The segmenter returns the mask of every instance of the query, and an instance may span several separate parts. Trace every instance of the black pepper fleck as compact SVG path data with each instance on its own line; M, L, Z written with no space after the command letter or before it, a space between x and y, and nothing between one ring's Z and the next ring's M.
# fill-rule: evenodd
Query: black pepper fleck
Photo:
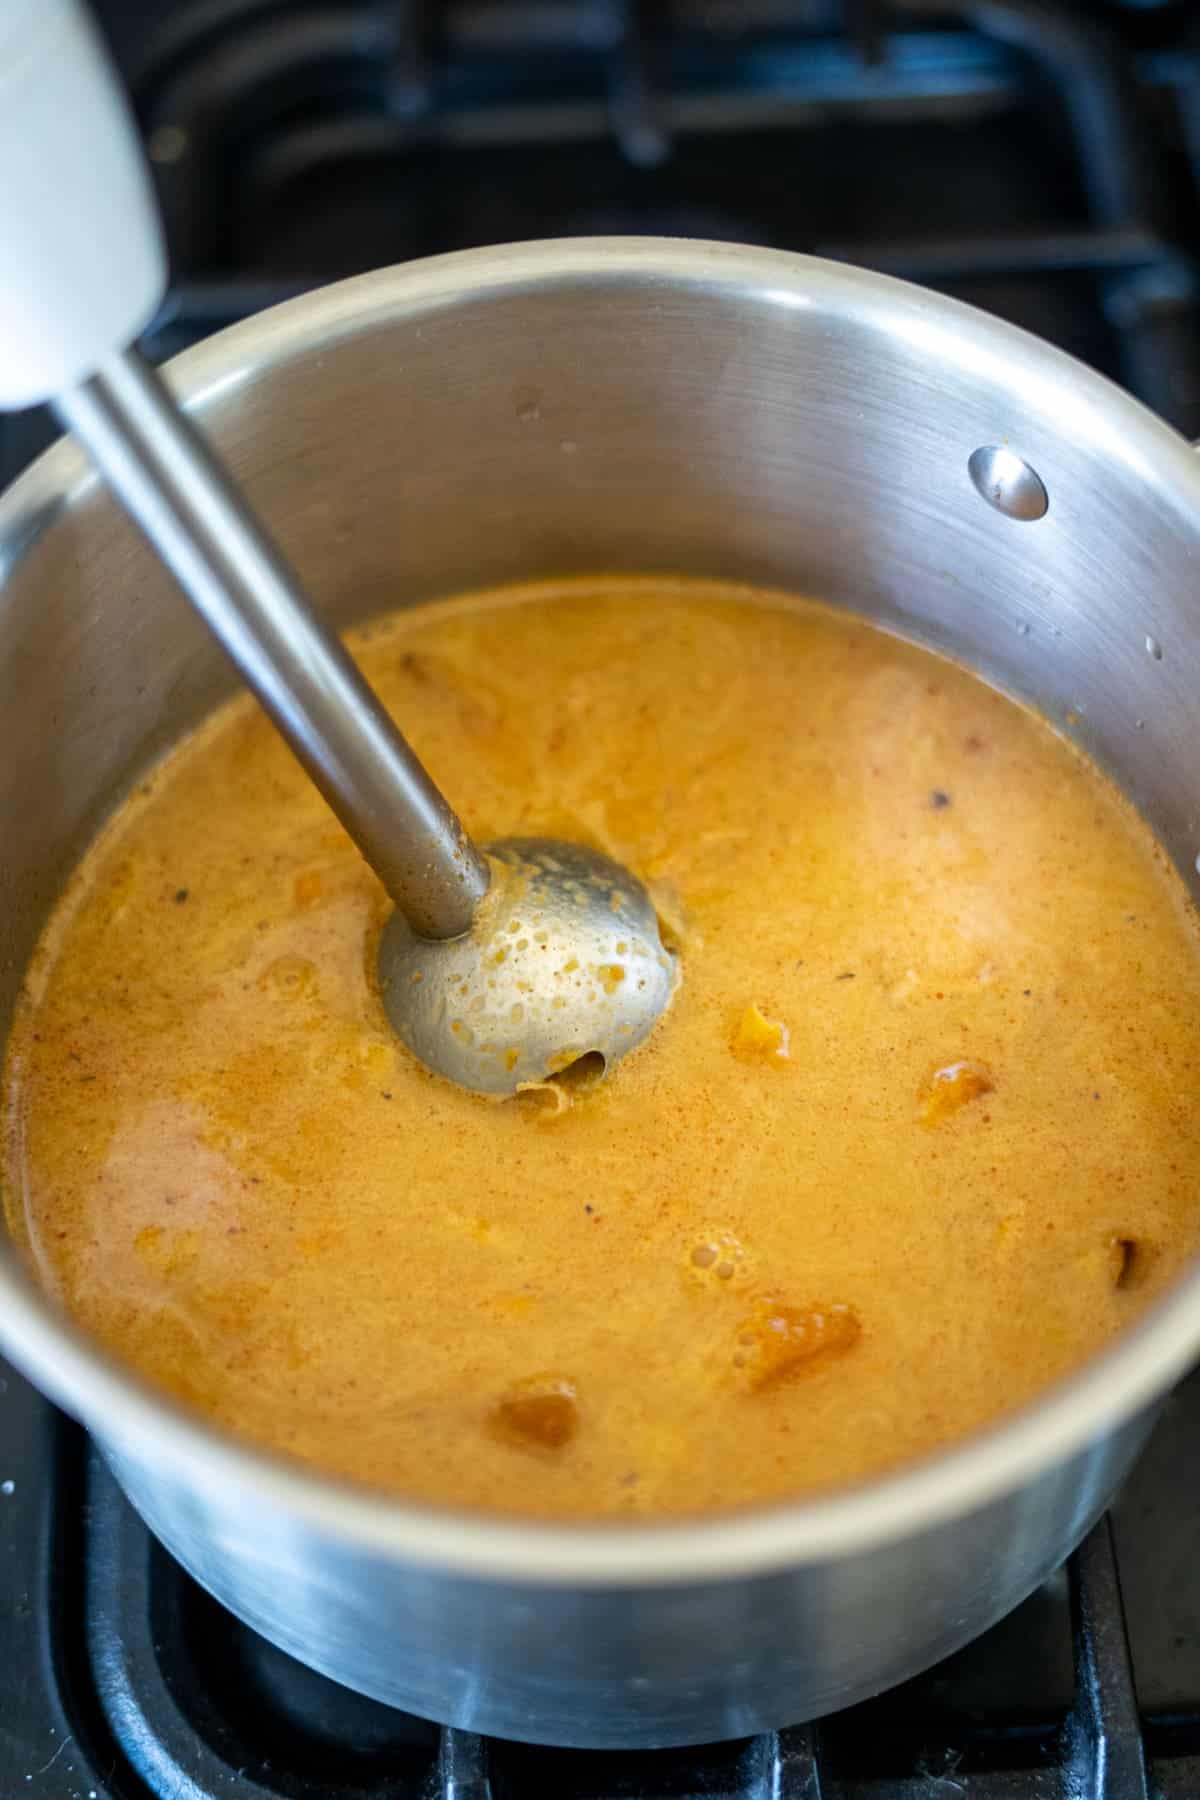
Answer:
M951 796L943 790L935 789L930 793L930 805L935 810L945 809L952 804Z
M177 904L183 904L189 899L189 890L185 887L181 887L174 892L174 902Z

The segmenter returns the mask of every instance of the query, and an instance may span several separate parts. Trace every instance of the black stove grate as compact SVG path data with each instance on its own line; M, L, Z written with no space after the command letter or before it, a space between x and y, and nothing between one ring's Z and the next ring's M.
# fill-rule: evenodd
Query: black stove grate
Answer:
M1188 1L1146 8L1046 0L678 0L482 0L304 4L293 0L231 0L180 9L142 44L133 63L141 114L156 164L178 280L174 319L185 331L214 310L233 316L266 293L436 251L530 236L631 231L734 238L841 257L937 286L1024 323L1119 377L1190 434L1200 434L1200 16Z
M135 91L167 218L175 280L148 345L159 358L303 288L393 260L512 238L598 232L666 232L742 240L839 257L930 284L1036 331L1121 381L1188 434L1200 437L1200 4L1192 0L461 0L106 0L98 9ZM152 1542L84 1437L10 1371L0 1389L0 1800L527 1800L897 1800L1196 1800L1200 1793L1200 1375L1180 1388L1117 1506L1062 1572L987 1635L913 1682L821 1723L727 1745L637 1755L540 1750L443 1730L353 1695L299 1665L226 1615ZM44 414L0 420L0 483L52 436Z

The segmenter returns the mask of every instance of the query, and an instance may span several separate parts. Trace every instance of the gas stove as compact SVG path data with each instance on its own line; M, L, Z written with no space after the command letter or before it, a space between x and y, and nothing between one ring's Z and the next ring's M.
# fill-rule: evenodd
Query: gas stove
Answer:
M668 233L748 241L841 258L929 284L1038 332L1124 384L1189 435L1200 436L1200 9L1193 0L391 0L106 0L99 16L130 83L161 194L172 254L173 288L146 346L161 359L228 323L308 287L387 262L511 238L597 233ZM166 1556L131 1510L84 1434L0 1364L0 1800L513 1800L540 1792L561 1800L1194 1800L1200 1793L1200 1373L1179 1387L1117 1505L1060 1573L984 1637L916 1680L818 1724L700 1749L638 1753L559 1751L486 1740L392 1711L310 1672L230 1617ZM11 478L53 435L44 414L0 418L0 484Z

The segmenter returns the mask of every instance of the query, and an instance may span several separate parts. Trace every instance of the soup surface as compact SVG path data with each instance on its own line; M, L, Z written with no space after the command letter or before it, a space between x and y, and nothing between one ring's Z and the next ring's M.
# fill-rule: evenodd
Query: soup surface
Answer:
M878 1471L971 1430L1070 1370L1139 1312L1196 1246L1200 1165L1200 944L1183 888L1136 817L1093 767L1037 719L951 664L818 606L711 584L611 581L495 593L404 612L351 640L365 669L479 839L537 832L596 842L643 875L682 951L684 979L650 1041L593 1091L544 1089L501 1104L458 1091L413 1063L390 1036L371 977L382 892L253 704L235 702L160 767L94 845L44 938L11 1045L5 1074L7 1193L12 1222L41 1278L81 1322L155 1381L233 1430L321 1467L410 1496L532 1515L671 1515L796 1494Z

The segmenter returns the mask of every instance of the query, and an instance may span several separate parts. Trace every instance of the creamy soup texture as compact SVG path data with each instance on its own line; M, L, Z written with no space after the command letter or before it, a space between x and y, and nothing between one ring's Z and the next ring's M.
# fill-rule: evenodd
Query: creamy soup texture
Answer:
M352 637L355 654L479 839L543 832L606 847L645 879L683 958L678 997L650 1040L598 1087L549 1087L501 1104L459 1091L415 1065L389 1034L371 974L385 905L379 886L253 704L234 702L167 760L119 811L88 855L46 933L10 1045L4 1084L9 1218L40 1278L80 1322L147 1376L231 1430L325 1470L428 1501L553 1517L674 1515L800 1494L885 1469L981 1426L1081 1363L1160 1291L1197 1243L1200 1112L1190 1098L1200 1060L1200 944L1183 887L1131 810L1086 760L1038 719L950 663L815 604L713 584L612 579L492 593L405 611Z

